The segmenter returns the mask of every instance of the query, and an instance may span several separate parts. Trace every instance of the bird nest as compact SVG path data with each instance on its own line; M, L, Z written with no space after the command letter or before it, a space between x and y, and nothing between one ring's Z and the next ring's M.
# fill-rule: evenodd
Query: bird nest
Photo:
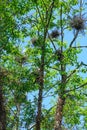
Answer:
M70 24L70 26L75 29L78 30L83 30L85 27L85 21L83 17L81 16L75 16L71 19Z
M33 72L32 73L33 77L34 75L35 81L34 83L40 84L42 82L42 78L40 72L40 70L38 69Z
M59 50L56 50L55 54L56 54L59 61L62 61L64 57L63 52L62 54L61 50L57 49Z
M31 41L33 45L34 46L38 46L38 38L32 38Z
M37 37L35 37L31 39L31 43L32 43L34 47L41 47L43 43L43 37L41 36Z
M60 32L56 29L57 30L53 30L50 35L52 38L57 38L60 34Z

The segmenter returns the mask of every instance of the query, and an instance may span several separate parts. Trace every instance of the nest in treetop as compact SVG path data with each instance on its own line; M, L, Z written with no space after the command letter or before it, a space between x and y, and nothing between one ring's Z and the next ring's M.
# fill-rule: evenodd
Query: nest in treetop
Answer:
M42 81L42 77L40 75L40 70L39 69L33 72L32 73L35 78L35 83L36 83L40 84Z
M70 23L70 26L75 29L78 30L83 30L85 26L85 22L84 24L85 21L83 17L81 16L75 16L71 19Z
M57 56L59 61L63 60L64 56L62 52L60 52L62 51L58 49L55 53Z
M15 57L15 60L19 63L24 64L26 62L27 58L26 56L19 56Z
M36 46L38 39L36 38L32 38L31 41L34 46Z
M31 41L34 47L41 47L41 39L39 38L32 38Z
M56 29L57 30L53 30L50 35L52 38L57 38L60 34L60 32Z

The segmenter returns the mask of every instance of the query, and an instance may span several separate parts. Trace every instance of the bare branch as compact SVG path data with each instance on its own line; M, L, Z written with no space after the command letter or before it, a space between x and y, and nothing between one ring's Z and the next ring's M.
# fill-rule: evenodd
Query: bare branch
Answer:
M71 47L74 48L87 48L87 46L73 46L75 47Z
M87 66L87 64L86 64L82 62L82 65Z
M56 47L54 43L49 34L48 32L48 36L55 50L56 51L57 51Z
M34 124L30 127L27 129L30 130L36 126L36 123Z
M83 6L82 0L80 0L80 17L82 13L82 4Z
M80 30L78 30L75 35L73 39L70 44L70 46L71 48L78 35L79 31Z

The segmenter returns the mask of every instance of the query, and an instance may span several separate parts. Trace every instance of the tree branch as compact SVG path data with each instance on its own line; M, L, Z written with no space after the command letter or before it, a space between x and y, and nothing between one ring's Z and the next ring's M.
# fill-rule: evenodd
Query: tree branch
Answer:
M36 123L34 124L30 127L27 129L30 130L36 126Z
M57 51L56 47L54 43L49 34L48 32L48 37L50 40L55 50L56 51Z
M82 65L87 66L87 64L86 64L82 62Z
M75 35L73 39L70 44L70 46L71 48L78 35L79 31L80 30L78 30Z
M86 64L82 62L77 66L77 68L72 71L70 75L67 76L67 79L69 79L65 82L67 82L72 75L78 70L76 69L79 69L82 65L87 66L87 64Z
M44 25L43 19L40 12L38 5L36 5L37 10L42 23Z
M48 34L48 29L51 18L53 10L54 5L54 1L52 1L51 5L49 7L48 11L46 13L46 25L44 29L44 35L45 33L44 38L45 40L46 36L47 32ZM49 14L47 13L50 12ZM50 10L49 11L49 9L50 9Z
M81 88L86 86L87 84L87 82L83 84L76 88L70 90L66 90L65 93L70 93L68 92L74 91Z
M49 66L49 68L59 71L60 71L60 69L53 67Z
M77 46L75 47L75 46L71 48L87 48L87 46Z
M77 70L78 69L82 66L82 62L76 67L78 68L76 68L72 71L70 75L67 76L67 78L70 78Z

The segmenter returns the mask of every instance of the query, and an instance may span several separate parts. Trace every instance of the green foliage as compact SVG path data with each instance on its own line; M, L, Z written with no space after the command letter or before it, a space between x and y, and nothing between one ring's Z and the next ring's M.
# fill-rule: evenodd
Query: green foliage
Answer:
M87 73L87 65L80 63L78 59L79 55L82 51L79 44L78 46L73 44L72 46L69 45L70 43L69 39L66 40L67 30L70 34L72 30L69 23L71 19L72 15L80 13L79 9L75 9L79 4L78 0L73 0L62 1L56 0L52 1L46 0L21 0L17 1L17 0L10 1L4 0L6 1L0 1L0 14L1 12L0 19L0 78L4 82L0 83L3 87L3 91L5 99L6 108L7 116L7 130L16 129L21 130L23 126L26 130L34 124L35 124L38 104L38 92L40 88L40 79L42 78L40 74L42 64L41 59L44 54L44 86L42 95L43 99L42 106L42 115L41 130L51 130L54 128L55 112L55 106L51 108L51 105L54 105L53 99L56 103L56 97L61 95L62 92L65 99L63 114L63 123L62 127L69 129L77 125L79 129L87 129L87 124L86 126L87 118L87 105L86 103L87 99L87 95L86 93L87 89L87 85L82 85L87 82L87 78L82 75ZM50 35L55 28L59 30L59 36L54 38ZM66 85L61 81L61 77L66 77ZM48 110L48 105L45 103L48 102L48 97L50 101L50 107ZM84 123L84 127L81 123L81 117ZM44 53L42 52L44 48Z

